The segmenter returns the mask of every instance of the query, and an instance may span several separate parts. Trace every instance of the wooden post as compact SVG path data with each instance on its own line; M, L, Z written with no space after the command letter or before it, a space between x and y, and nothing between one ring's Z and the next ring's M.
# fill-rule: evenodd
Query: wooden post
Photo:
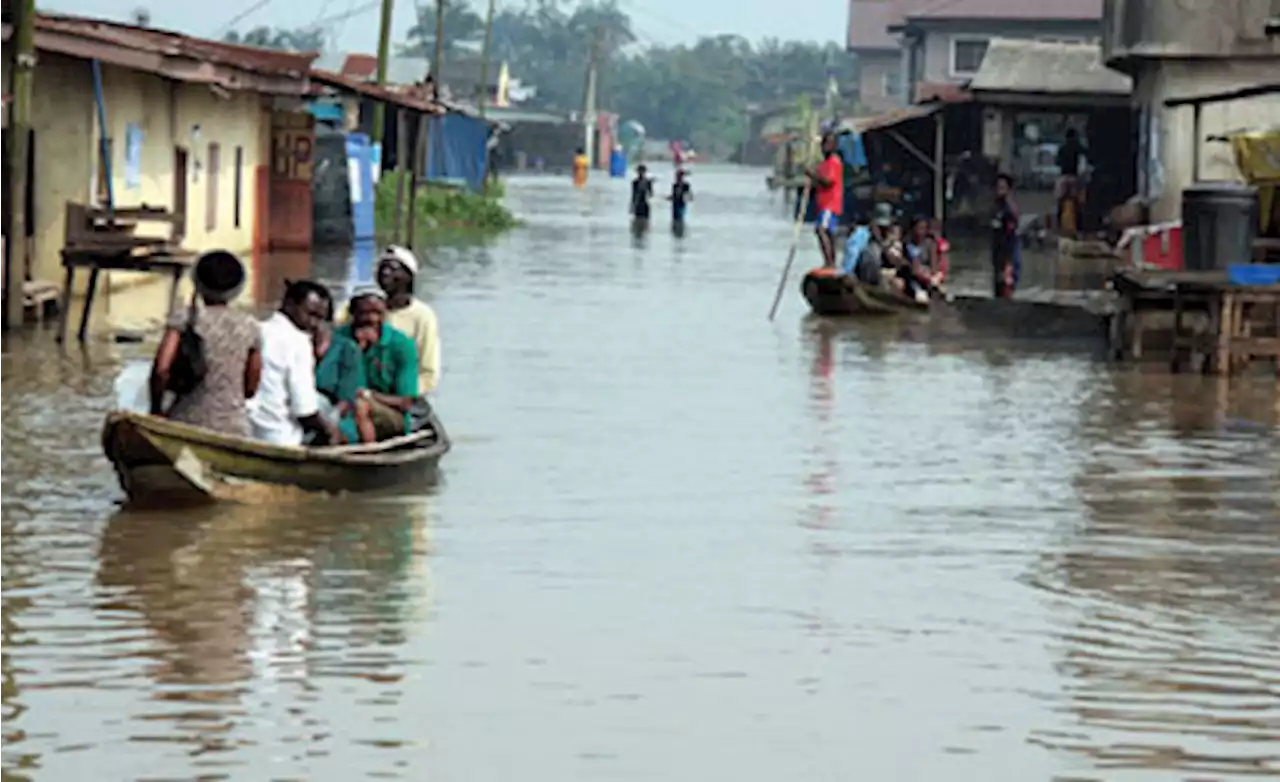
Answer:
M1192 175L1191 179L1193 184L1200 180L1201 142L1202 118L1202 104L1196 102L1193 106L1193 119L1192 138L1193 143L1192 158Z
M5 180L8 185L4 198L9 207L4 233L7 246L4 253L3 276L3 329L23 325L25 311L24 300L25 271L28 263L26 212L31 128L31 108L36 57L34 41L36 9L34 0L16 0L11 5L14 17L11 43L12 59L10 63L12 78L12 90L9 127L6 133L11 139Z
M480 118L486 118L486 105L488 101L488 86L492 32L492 26L495 13L496 0L489 0L487 10L482 50L482 62L480 91L477 101Z
M938 230L944 230L945 195L946 175L944 161L945 156L944 115L944 109L940 108L935 114L934 183L934 217L938 224Z
M379 86L385 85L386 79L394 4L394 0L382 0L378 44L376 75L376 81ZM371 142L381 146L385 129L385 104L379 102L374 105L372 136Z
M432 69L434 76L433 81L434 99L439 100L439 88L442 81L442 71L444 55L444 28L445 0L436 0L436 23L433 64Z
M392 235L393 243L400 244L402 233L402 215L406 182L406 168L405 164L409 154L408 136L409 132L405 109L400 107L397 111L397 161L396 165L397 185Z
M424 112L418 114L418 125L413 156L410 167L408 207L408 222L406 232L405 246L411 249L414 247L415 231L417 225L416 200L419 187L419 171L421 170L425 179L425 158L428 140L428 127L430 115Z

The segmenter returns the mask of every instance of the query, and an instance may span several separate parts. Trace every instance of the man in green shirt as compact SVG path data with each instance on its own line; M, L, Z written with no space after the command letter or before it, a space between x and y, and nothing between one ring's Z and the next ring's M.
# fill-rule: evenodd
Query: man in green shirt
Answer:
M363 358L364 387L357 392L356 419L360 420L366 408L374 427L377 441L408 433L409 413L419 395L417 349L412 339L385 322L387 308L384 294L380 291L358 293L349 304L350 322L337 330L334 335L351 339L359 346Z

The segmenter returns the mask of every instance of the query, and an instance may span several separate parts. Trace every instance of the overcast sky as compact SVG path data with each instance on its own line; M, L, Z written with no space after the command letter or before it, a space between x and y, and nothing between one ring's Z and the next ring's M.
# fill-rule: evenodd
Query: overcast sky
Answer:
M797 5L783 0L620 0L619 5L630 14L642 41L662 43L689 41L701 34L735 33L753 40L768 36L797 40L843 41L848 0L803 0L803 12L797 12ZM153 25L207 37L217 36L236 15L265 0L227 0L220 2L195 0L37 0L40 9L124 20L139 6L149 7ZM266 0L264 6L245 17L239 28L261 25L296 27L370 5L370 0ZM338 50L373 52L376 44L378 15L376 6L334 25ZM401 40L414 21L414 0L395 0L393 40ZM498 0L499 8L523 5L524 0ZM471 0L473 7L480 7L482 0Z

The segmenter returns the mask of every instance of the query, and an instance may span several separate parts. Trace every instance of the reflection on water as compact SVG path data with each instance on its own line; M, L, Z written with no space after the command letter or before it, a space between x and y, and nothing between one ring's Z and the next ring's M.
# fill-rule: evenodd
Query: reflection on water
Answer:
M455 437L442 488L429 497L262 502L184 515L120 513L115 476L99 455L99 429L121 367L147 358L151 346L101 344L59 355L47 338L5 341L3 365L3 695L5 779L373 778L503 780L532 775L539 779L1237 779L1280 775L1280 647L1277 643L1280 396L1272 386L1118 372L1059 348L931 330L911 321L838 322L806 317L794 285L773 325L764 317L792 234L752 172L699 168L699 203L684 237L656 225L633 244L625 182L595 181L582 193L555 179L512 179L507 192L528 225L488 245L432 248L418 284L444 324L445 379L436 405ZM370 279L373 248L356 253L260 258L251 295L268 307L288 279L313 273L343 291ZM805 236L798 268L818 259Z

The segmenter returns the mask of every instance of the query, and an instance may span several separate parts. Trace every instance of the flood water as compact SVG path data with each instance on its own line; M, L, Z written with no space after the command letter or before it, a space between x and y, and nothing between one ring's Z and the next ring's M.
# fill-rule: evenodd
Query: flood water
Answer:
M434 250L420 286L442 319L445 371L436 405L455 440L440 485L419 496L154 514L121 513L114 473L100 454L99 433L119 369L151 346L95 343L86 354L58 355L49 336L5 341L3 365L3 764L5 780L350 779L513 780L1229 780L1280 776L1280 406L1273 383L1223 385L1110 368L1081 353L996 339L929 343L897 323L830 324L806 318L795 274L775 323L765 318L791 232L756 171L698 168L687 236L671 237L661 216L642 240L628 233L625 182L600 180L578 193L560 179L511 179L507 198L528 224L484 248ZM318 271L337 282L353 275L329 259ZM806 233L797 270L817 262ZM268 261L267 276L297 273Z

